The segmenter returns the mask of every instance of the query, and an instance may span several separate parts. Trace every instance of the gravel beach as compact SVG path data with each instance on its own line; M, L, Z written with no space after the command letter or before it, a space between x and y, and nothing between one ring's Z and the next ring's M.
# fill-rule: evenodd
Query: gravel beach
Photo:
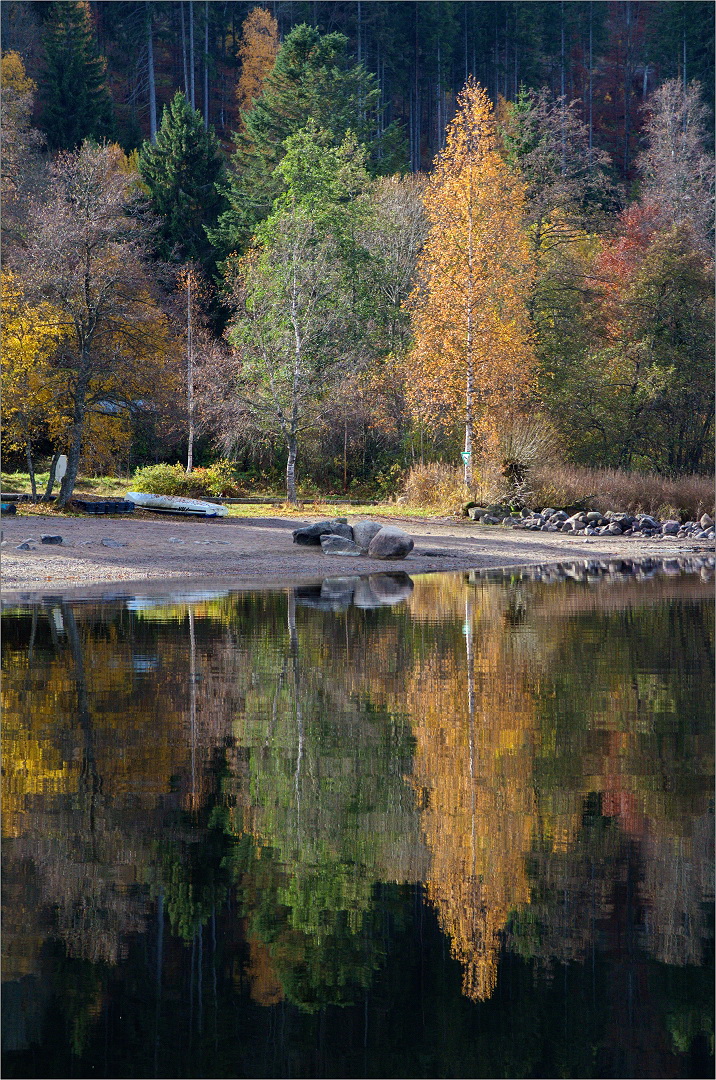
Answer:
M6 601L59 589L77 596L88 595L107 583L132 582L165 589L170 581L220 584L240 587L316 582L333 575L377 573L399 568L410 574L440 571L528 566L571 559L618 558L674 558L714 553L714 543L691 540L575 536L558 533L518 532L507 527L478 525L442 519L384 518L376 516L375 521L397 525L412 536L416 546L406 559L398 561L324 555L320 548L293 545L291 533L296 527L321 519L308 515L303 519L271 517L199 519L167 518L156 520L146 515L118 518L41 516L35 515L2 518L2 595ZM41 543L42 535L61 535L62 544ZM29 548L17 550L26 541ZM349 523L362 519L348 517Z

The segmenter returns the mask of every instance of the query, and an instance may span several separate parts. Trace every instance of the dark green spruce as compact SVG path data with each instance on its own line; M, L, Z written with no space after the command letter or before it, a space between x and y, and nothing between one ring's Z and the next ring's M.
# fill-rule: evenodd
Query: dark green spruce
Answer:
M44 68L40 81L42 106L40 124L51 150L76 148L86 139L102 140L114 138L115 128L112 100L106 81L106 63L99 53L88 5L70 0L60 0L53 4L43 32Z
M190 106L182 92L178 91L165 109L155 144L145 142L140 152L138 164L140 174L149 190L151 210L162 220L155 245L160 258L183 261L191 259L199 261L207 270L213 270L213 251L205 229L216 224L217 218L225 203L218 190L224 178L224 168L214 128L205 129L201 114Z
M393 123L380 132L380 91L376 77L361 64L353 61L347 36L336 32L323 34L315 28L300 24L288 34L277 56L276 63L252 109L243 115L243 129L235 136L236 150L232 160L233 168L227 193L229 208L220 216L219 227L210 235L220 252L225 255L245 249L258 224L269 215L274 199L282 192L281 179L274 173L285 152L284 141L313 119L319 128L329 133L335 146L340 146L349 130L367 148L367 168L372 175L387 175L404 169L406 163L405 146L401 126Z

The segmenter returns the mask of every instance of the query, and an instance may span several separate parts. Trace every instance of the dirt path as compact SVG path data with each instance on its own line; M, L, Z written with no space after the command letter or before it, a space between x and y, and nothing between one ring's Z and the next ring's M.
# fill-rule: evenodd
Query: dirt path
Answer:
M144 514L125 518L86 518L31 515L2 518L2 593L7 600L57 589L79 596L98 592L98 586L131 581L165 589L169 580L237 586L319 581L328 576L374 573L399 568L411 574L445 570L522 566L576 559L606 558L675 557L714 552L714 542L665 539L657 541L638 538L573 537L557 533L525 532L499 526L485 526L435 519L375 518L397 524L415 538L415 548L406 560L395 562L323 554L319 548L295 546L290 532L303 522L288 518L156 519ZM41 534L61 534L62 546L41 545ZM32 550L17 551L17 545L32 537Z

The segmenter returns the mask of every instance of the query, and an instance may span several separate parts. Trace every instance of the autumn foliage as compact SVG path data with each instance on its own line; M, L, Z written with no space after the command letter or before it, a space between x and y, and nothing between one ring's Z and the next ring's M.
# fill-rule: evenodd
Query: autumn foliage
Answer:
M255 7L249 13L243 24L239 54L242 64L241 73L236 90L238 105L241 112L248 111L261 92L265 78L273 68L279 48L277 20L264 8Z
M420 282L412 297L414 342L411 358L412 376L409 393L416 415L426 418L453 417L465 425L465 451L471 451L475 432L488 433L498 412L516 409L523 403L532 378L533 360L527 304L532 275L530 254L522 222L524 194L522 184L499 153L493 109L485 91L471 80L458 97L458 113L448 129L445 151L437 158L424 199L430 229L419 264Z

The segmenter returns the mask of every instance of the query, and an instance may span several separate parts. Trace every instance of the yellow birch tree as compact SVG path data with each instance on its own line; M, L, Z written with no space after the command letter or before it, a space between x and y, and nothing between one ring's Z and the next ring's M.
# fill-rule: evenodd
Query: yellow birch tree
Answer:
M524 187L500 155L493 108L484 90L471 78L459 95L457 113L448 128L444 151L437 157L424 198L429 227L427 240L419 262L419 283L411 297L414 342L410 360L407 393L415 415L424 422L451 419L465 425L466 483L472 479L472 450L477 435L484 444L494 430L497 414L515 411L523 403L531 383L534 361L527 302L533 274L531 254L523 225Z

